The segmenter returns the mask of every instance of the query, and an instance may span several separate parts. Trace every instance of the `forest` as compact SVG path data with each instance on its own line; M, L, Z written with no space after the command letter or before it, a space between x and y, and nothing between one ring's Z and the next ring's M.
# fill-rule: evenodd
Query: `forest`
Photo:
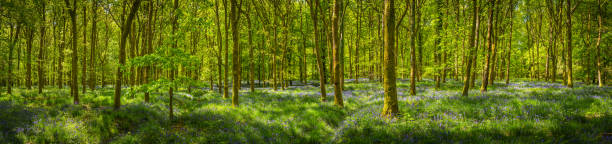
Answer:
M612 143L612 58L610 25L609 0L0 0L0 143L325 143Z

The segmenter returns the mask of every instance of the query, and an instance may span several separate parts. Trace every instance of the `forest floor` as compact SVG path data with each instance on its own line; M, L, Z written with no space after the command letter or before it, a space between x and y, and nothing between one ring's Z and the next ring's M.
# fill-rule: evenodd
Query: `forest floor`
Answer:
M345 108L339 108L333 105L333 93L328 93L328 102L320 103L319 87L307 86L291 86L285 90L274 91L270 88L257 88L257 92L251 94L246 86L242 89L239 108L232 108L230 98L225 99L216 92L194 89L190 94L183 88L177 94L174 106L174 119L170 120L168 114L168 97L164 91L152 94L150 104L143 103L143 93L138 93L133 96L125 93L122 97L122 108L118 111L112 111L113 88L107 87L81 94L81 105L73 105L68 89L46 88L43 95L38 95L36 90L17 89L13 95L1 94L0 99L0 143L283 143L447 143L612 143L612 87L600 87L578 84L573 90L557 83L514 81L509 85L497 83L484 93L480 93L476 88L471 90L468 97L461 96L462 83L455 81L443 83L441 88L435 89L432 81L425 80L417 83L417 96L409 96L409 81L399 81L398 86L398 96L401 115L393 120L379 117L383 104L382 84L373 82L359 83L346 82L343 94Z

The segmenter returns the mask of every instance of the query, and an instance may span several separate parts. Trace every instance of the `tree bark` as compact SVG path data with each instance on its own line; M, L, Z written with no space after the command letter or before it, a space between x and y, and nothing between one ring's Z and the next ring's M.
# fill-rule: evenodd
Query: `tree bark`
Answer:
M495 0L489 0L489 2L491 5L489 9L489 14L487 32L487 48L485 54L485 62L483 66L482 83L480 90L482 92L483 92L487 91L488 81L488 79L490 68L489 68L493 44L492 43L492 30L493 12L495 5Z
M240 57L240 52L241 52L239 44L239 31L238 27L240 16L240 10L239 10L241 7L237 0L230 0L231 10L230 14L231 22L232 33L233 45L232 54L233 71L232 69L233 76L232 81L233 79L232 90L232 103L233 107L238 107L239 105L239 101L240 77L241 70ZM175 2L177 1L179 0L175 0Z
M135 16L141 1L142 0L136 0L132 3L132 7L128 16L126 20L121 25L121 32L119 52L119 66L125 65L126 57L125 48L127 41L126 42L127 37L131 30L131 28L132 22ZM118 67L117 70L116 80L115 84L114 101L114 110L119 110L120 106L121 89L123 74L121 67ZM125 15L125 12L122 14ZM172 101L172 99L169 100Z
M383 110L380 116L391 118L399 114L397 95L396 82L396 71L395 67L396 63L395 56L395 15L394 0L384 0L383 22L384 30L383 34L384 44L384 71L383 75L384 103ZM413 0L413 5L415 4ZM411 45L414 46L414 44ZM410 75L413 76L413 74Z
M472 2L473 6L473 13L472 28L469 41L469 48L470 48L467 60L466 66L466 70L464 74L464 84L462 92L462 96L468 96L468 94L470 86L470 82L471 78L470 79L471 74L472 58L475 54L477 49L478 39L479 18L479 9L478 2L477 0L473 0Z
M310 11L314 29L313 28L314 36L313 34L314 44L314 49L316 57L318 74L319 76L319 80L320 86L319 84L321 96L321 101L324 102L326 101L326 93L324 71L324 67L323 62L321 58L321 54L319 46L319 40L318 35L319 37L318 25L317 10L319 7L319 0L309 0L311 1L310 6Z
M342 4L342 0L334 0L333 2L332 27L331 26L332 33L332 37L333 69L333 73L334 75L332 81L334 85L334 103L336 106L343 107L343 103L341 86L340 77L342 76L341 72L340 57L341 59L340 50L341 52L340 45L339 22L339 12ZM389 41L393 41L392 39Z
M223 45L223 41L221 31L221 25L220 21L218 4L218 0L215 0L215 21L217 29L216 34L217 34L218 52L217 57L218 69L218 89L220 94L223 93L223 87L222 89L224 83L222 83L223 77L223 62L222 57Z
M93 1L92 4L92 11L93 15L92 20L92 32L91 37L90 64L89 64L91 68L90 67L89 78L89 87L91 91L95 90L96 81L96 77L95 73L96 73L95 60L97 41L97 1Z
M73 0L71 8L70 6L68 11L71 18L71 22L72 28L71 32L72 34L72 58L71 62L72 66L71 73L71 95L73 99L74 104L79 104L78 89L77 80L78 68L77 61L78 63L77 48L77 42L76 44L77 38L77 28L76 21L77 17L76 12L77 0ZM70 4L69 0L65 0L66 5L70 5Z
M44 86L44 69L43 71L44 63L44 55L45 43L45 39L46 29L45 31L46 25L46 17L45 13L46 3L44 0L41 0L42 8L42 12L41 10L42 15L41 18L42 18L41 22L40 33L40 38L39 42L40 44L38 58L38 94L42 94Z
M572 14L571 0L567 0L567 11L566 9L567 17L567 33L567 54L566 67L567 73L566 71L567 77L567 85L569 88L573 88L573 84L572 63L572 30L571 14Z
M601 0L598 0L598 23L598 36L596 44L596 52L597 50L596 61L597 71L598 77L597 75L598 85L599 87L603 87L604 85L604 81L602 81L602 76L604 72L602 72L601 55L600 45L602 30L603 32L602 21L603 9L601 8L603 4L602 4Z

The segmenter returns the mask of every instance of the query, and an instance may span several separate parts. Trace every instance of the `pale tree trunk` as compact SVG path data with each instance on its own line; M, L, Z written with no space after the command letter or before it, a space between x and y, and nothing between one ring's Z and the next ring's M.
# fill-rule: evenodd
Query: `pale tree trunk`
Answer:
M598 11L599 9L598 16L598 36L596 44L596 52L597 50L596 60L597 72L598 76L597 78L599 87L603 87L604 83L602 80L602 73L606 73L604 72L602 72L601 55L600 45L602 30L603 32L602 21L602 17L603 13L602 4L601 0L598 0Z

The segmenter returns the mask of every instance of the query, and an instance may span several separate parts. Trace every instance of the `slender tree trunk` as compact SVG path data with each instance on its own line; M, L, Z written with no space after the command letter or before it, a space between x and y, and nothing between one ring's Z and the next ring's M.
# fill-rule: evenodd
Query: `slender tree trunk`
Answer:
M148 10L147 34L147 47L146 54L149 54L153 52L153 47L152 49L153 43L153 36L154 36L153 32L153 28L152 26L154 21L153 18L153 2L150 2L148 6L149 6ZM145 83L149 83L150 76L151 78L153 74L153 70L151 66L147 66L146 68L145 66L145 73L144 78L143 78ZM145 102L148 103L150 98L150 93L149 91L145 91L144 96ZM212 88L212 83L211 86Z
M62 16L62 29L61 27L62 34L62 38L58 51L59 56L58 61L58 66L57 73L58 71L57 84L59 89L62 89L64 85L64 74L63 70L64 54L64 48L66 44L65 38L66 36L66 24L65 17Z
M416 75L417 71L416 64L416 57L415 53L416 49L416 44L417 30L418 30L416 25L418 25L417 22L417 6L416 0L412 0L411 11L411 18L410 23L412 31L411 32L411 48L410 55L411 61L410 82L410 95L412 96L416 95ZM390 1L385 1L385 8L390 7L388 2ZM393 4L389 4L391 5L393 5Z
M89 87L92 91L95 90L96 81L96 77L95 73L96 71L95 62L95 58L97 42L97 1L93 1L92 4L92 11L93 15L92 20L92 26L91 43L90 64L89 64L91 68L90 67L89 78Z
M510 6L513 8L510 8L510 27L509 31L510 31L508 43L508 50L506 59L507 59L506 63L506 67L505 82L507 86L509 84L510 72L511 57L512 49L512 45L513 21L513 17L514 5L513 0L511 0L510 2Z
M357 21L356 34L355 48L354 65L355 65L354 74L355 83L359 83L359 69L360 64L359 60L360 56L359 54L360 42L360 29L361 23L360 19L361 13L361 5L362 1L358 1L357 6L357 12L356 17Z
M482 83L480 90L482 92L488 91L487 90L488 80L488 76L490 68L489 67L491 59L492 45L493 47L492 40L492 31L493 11L495 3L495 0L489 0L489 3L491 3L491 7L489 9L489 14L487 32L487 48L485 54L485 62L483 66Z
M227 6L228 8L227 1L228 0L223 0L224 6L225 33L225 47L224 45L225 50L224 55L225 59L224 64L224 77L223 98L228 98L229 96L228 86L229 86L228 78L229 58L229 24Z
M19 40L19 33L21 28L21 24L19 23L17 23L16 25L16 29L17 30L13 31L15 26L12 26L11 24L11 32L13 35L14 36L11 43L10 44L8 64L8 70L7 87L7 94L12 94L12 87L13 83L12 80L14 76L13 75L12 71L13 51Z
M26 47L26 69L26 87L27 89L31 89L32 85L31 70L31 61L32 45L34 34L34 30L31 28L27 28L27 33L26 38L27 36Z
M470 85L471 68L473 61L472 57L474 57L478 47L478 39L479 19L479 11L478 2L477 0L473 0L472 2L473 6L473 13L472 28L470 37L469 41L470 43L469 48L470 48L467 60L466 66L466 70L464 74L464 84L462 92L463 97L464 96L468 96Z
M81 77L82 93L86 93L87 83L87 41L87 7L85 6L83 6L83 49L81 65L82 65ZM86 4L85 2L84 5Z
M73 0L72 5L73 6L68 9L71 19L72 31L71 29L72 37L72 58L71 62L72 66L71 75L71 95L73 96L73 100L74 104L79 104L78 90L77 81L78 68L77 61L78 63L77 48L77 42L76 44L77 38L77 28L76 21L77 17L76 12L77 0ZM66 5L70 5L70 4L69 0L65 0Z
M39 42L40 44L38 58L38 94L42 94L44 86L44 69L43 71L44 63L44 49L46 48L45 45L45 37L46 29L45 31L46 25L46 17L45 13L46 3L44 0L41 0L42 8L42 14L41 18L42 18L41 22L40 33L40 38Z
M602 75L606 75L601 73L605 73L606 72L602 72L601 55L600 45L602 30L603 32L602 21L603 9L601 8L603 4L602 4L601 0L598 0L598 36L596 44L596 54L597 52L596 58L597 74L598 74L597 78L599 87L603 87L604 85L604 81L602 81Z
M218 85L219 93L223 93L223 87L222 89L224 83L222 83L223 77L223 62L222 58L223 42L221 31L221 25L220 21L218 4L218 0L215 0L215 21L217 28L216 32L217 36L218 50L217 58L218 68ZM224 97L225 99L225 94Z
M248 11L245 15L247 19L248 29L248 35L249 59L249 80L250 88L251 92L255 92L254 83L254 73L255 69L254 68L255 58L253 52L254 52L254 48L252 40L252 29L250 16L249 11L250 13L250 6L247 7Z
M128 16L126 20L121 25L121 32L119 52L119 65L125 65L126 58L125 47L127 42L126 40L128 35L131 31L131 28L132 22L135 16L141 1L142 0L135 0L132 5L132 7ZM123 77L123 72L119 66L117 69L116 81L115 85L114 102L114 110L119 110L121 104L120 103L122 79ZM125 14L125 10L123 14L124 16ZM172 101L172 98L170 98L170 101Z
M240 59L241 54L240 56L239 35L239 31L238 27L240 16L240 4L238 4L237 0L230 0L231 10L230 14L231 22L232 33L233 45L232 55L233 71L232 69L233 76L232 81L233 79L232 90L232 104L235 108L239 106L239 101L240 77L241 68ZM175 2L177 1L179 0L175 0Z
M169 116L170 120L173 120L173 92L176 87L176 85L174 82L176 73L178 73L177 69L171 69L169 73L170 73L170 81L174 83L170 86L168 93L169 95ZM178 29L178 14L177 10L179 6L178 0L174 0L174 7L172 11L172 29L171 34L174 35L176 34L176 30ZM172 49L177 49L178 44L178 40L177 39L173 39Z
M332 32L333 62L333 69L334 79L331 80L334 84L334 103L336 106L343 107L342 90L341 82L340 82L342 74L340 62L341 57L340 52L341 50L340 45L339 22L339 16L340 16L339 12L342 4L342 0L334 0L333 3L332 26L331 28ZM393 42L393 39L389 40Z
M321 58L321 54L319 46L319 37L318 39L319 33L317 13L317 9L319 8L319 0L312 0L312 3L310 3L310 9L311 17L313 22L314 30L313 28L314 36L313 34L314 42L314 49L316 56L317 66L319 78L320 86L319 84L321 96L321 101L324 102L326 101L326 96L324 70L323 70L325 66L324 67L323 62Z
M567 0L567 11L566 9L567 17L567 42L567 58L566 62L567 70L566 75L567 73L567 85L569 88L573 88L573 84L572 63L572 32L572 28L571 15L573 10L572 9L571 4L571 0Z

